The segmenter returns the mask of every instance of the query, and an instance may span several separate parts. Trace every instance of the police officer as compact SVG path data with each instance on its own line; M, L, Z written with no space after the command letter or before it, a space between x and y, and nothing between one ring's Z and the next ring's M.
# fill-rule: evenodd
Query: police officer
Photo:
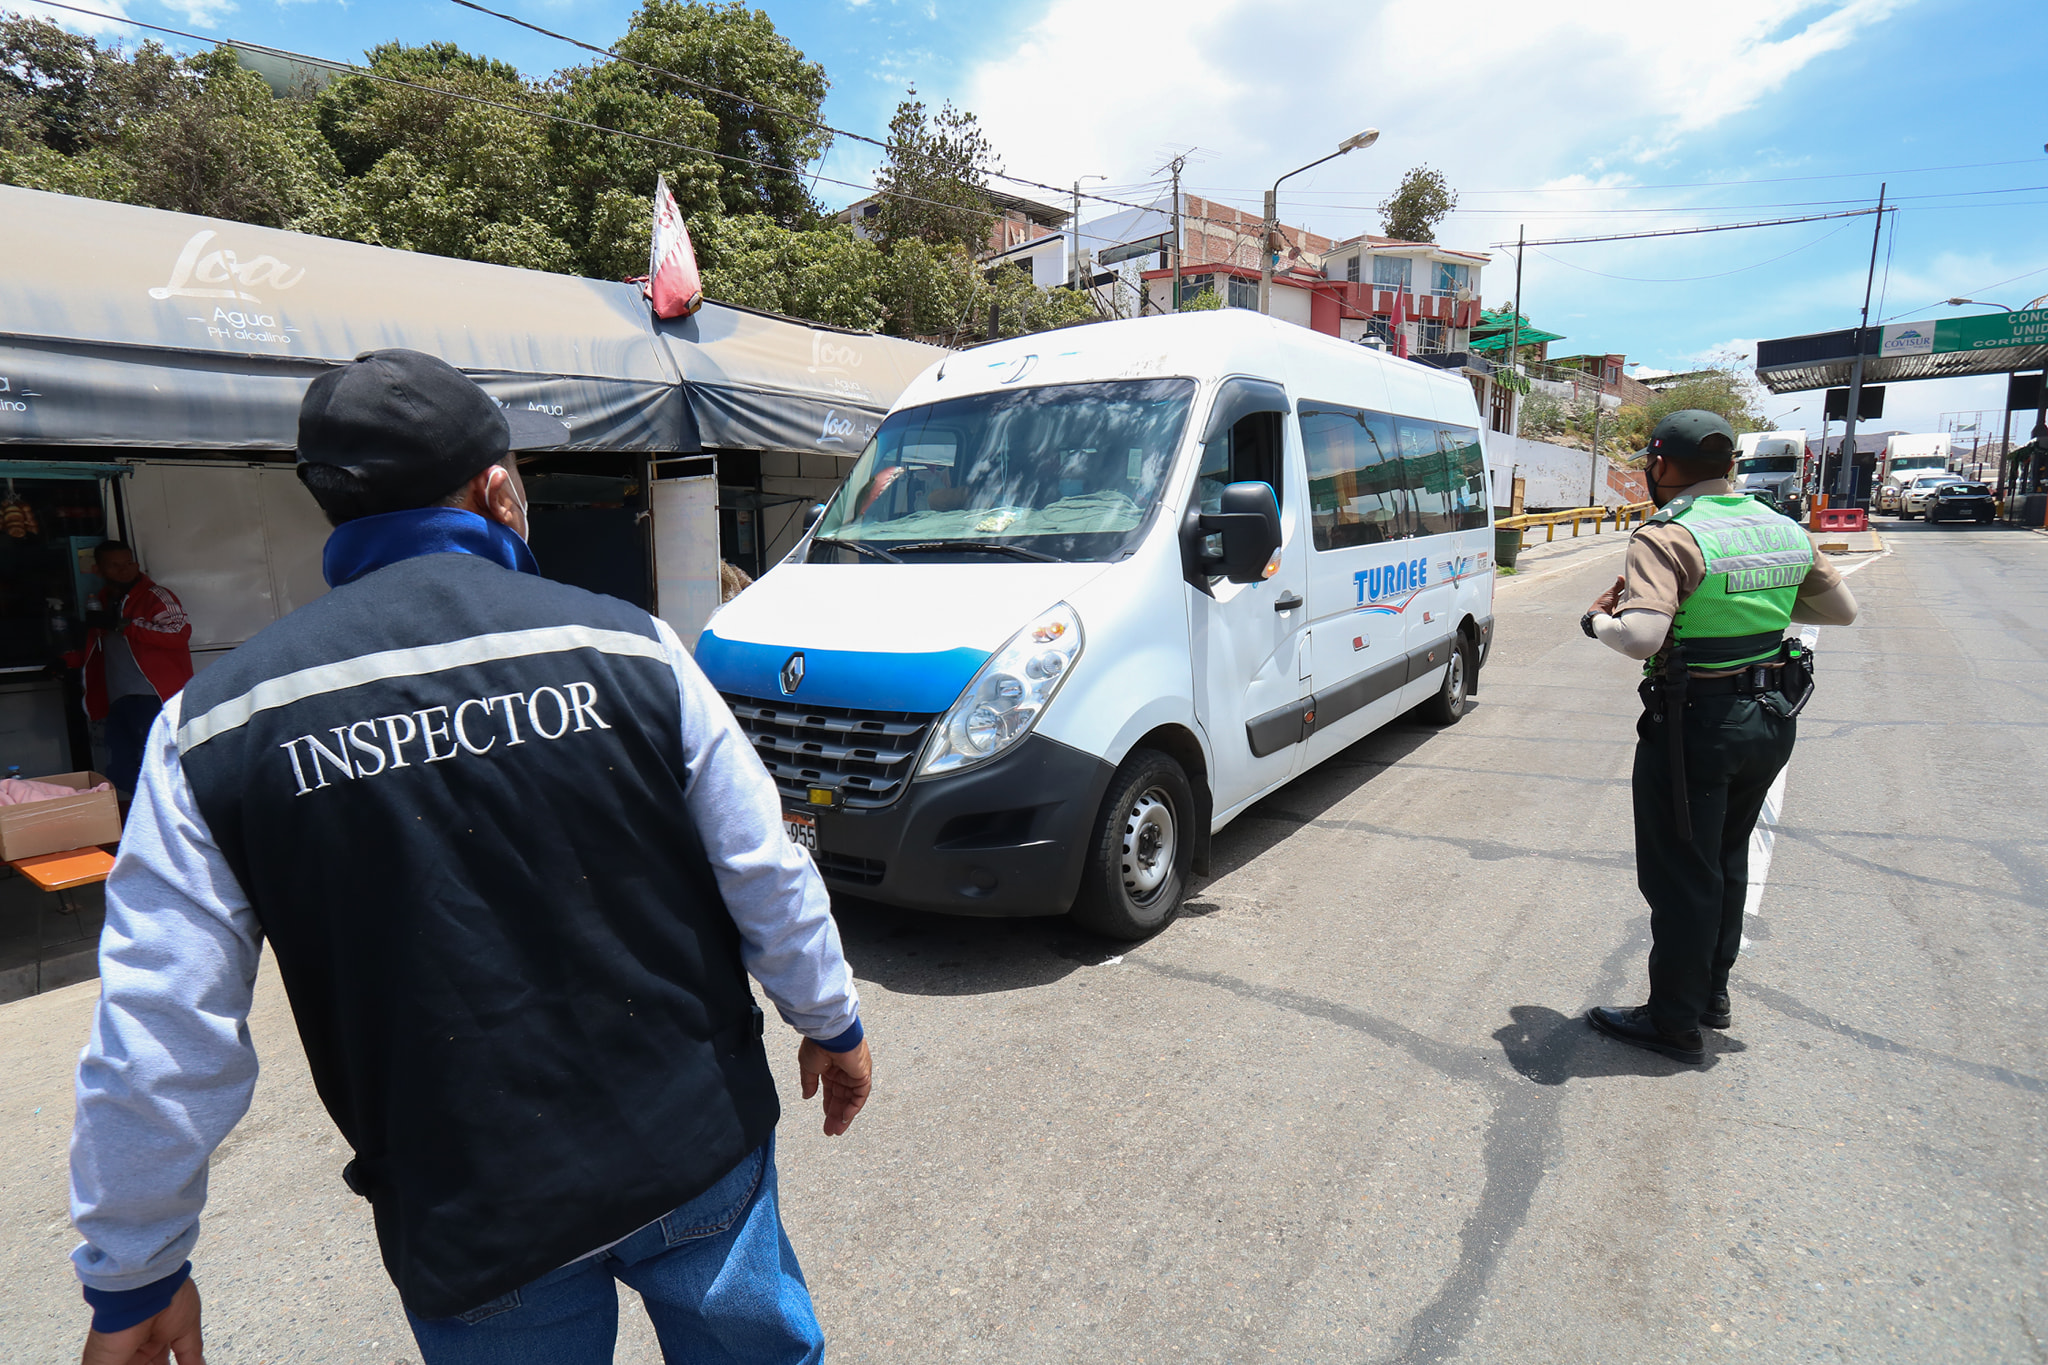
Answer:
M1630 539L1623 576L1586 611L1581 624L1585 634L1646 665L1632 783L1639 888L1651 908L1650 995L1645 1006L1592 1008L1588 1023L1606 1036L1693 1064L1705 1060L1702 1028L1730 1028L1729 976L1739 951L1748 874L1748 843L1768 790L1793 751L1797 713L1811 690L1811 656L1784 633L1791 623L1848 624L1858 610L1837 569L1817 555L1805 529L1754 498L1734 493L1728 478L1736 445L1732 428L1714 413L1689 409L1671 414L1655 427L1646 453L1650 496L1660 509Z
M778 1218L772 1136L779 1110L749 973L795 1029L804 1097L823 1089L826 1133L844 1133L869 1094L869 1063L853 985L819 874L782 833L778 793L744 734L667 625L628 604L540 578L527 544L526 497L508 450L522 425L451 365L414 351L373 351L312 381L299 414L299 474L336 527L323 552L330 592L266 629L168 700L147 741L139 790L107 888L100 1005L77 1073L71 1208L84 1241L72 1255L94 1315L86 1363L199 1358L199 1301L189 1278L211 1153L248 1107L257 1067L245 1022L262 944L273 950L318 1094L355 1154L340 1176L371 1205L381 1250L428 1365L514 1360L589 1365L611 1360L619 1280L639 1290L669 1360L816 1362L823 1346L802 1276Z

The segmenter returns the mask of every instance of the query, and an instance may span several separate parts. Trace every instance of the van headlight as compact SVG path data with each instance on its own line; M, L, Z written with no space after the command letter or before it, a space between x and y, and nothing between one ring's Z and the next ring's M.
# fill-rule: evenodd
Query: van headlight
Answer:
M935 728L917 775L922 778L960 771L993 758L1026 735L1049 704L1081 654L1083 639L1080 620L1072 608L1061 602L1030 623L991 656Z

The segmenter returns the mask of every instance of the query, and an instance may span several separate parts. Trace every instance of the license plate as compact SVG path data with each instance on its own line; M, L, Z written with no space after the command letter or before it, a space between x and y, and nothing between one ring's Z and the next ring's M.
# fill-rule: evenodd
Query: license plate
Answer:
M786 835L790 842L813 853L817 851L817 833L815 819L810 815L791 812L784 812L783 819Z

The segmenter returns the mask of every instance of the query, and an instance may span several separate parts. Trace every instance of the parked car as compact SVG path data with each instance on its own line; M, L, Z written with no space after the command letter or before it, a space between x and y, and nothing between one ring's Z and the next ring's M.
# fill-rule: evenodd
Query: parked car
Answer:
M1925 518L1930 524L1942 521L1971 520L1988 524L1993 519L1995 508L1993 496L1987 485L1982 483L1950 480L1936 484L1925 506Z
M1901 487L1899 499L1898 514L1902 519L1911 519L1924 511L1928 501L1937 487L1958 480L1958 476L1948 471L1932 471L1915 476Z

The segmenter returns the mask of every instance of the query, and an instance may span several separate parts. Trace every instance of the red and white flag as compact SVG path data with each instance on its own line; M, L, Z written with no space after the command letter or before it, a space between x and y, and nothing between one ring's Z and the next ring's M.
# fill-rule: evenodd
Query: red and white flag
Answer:
M687 316L698 310L704 302L701 278L688 231L663 175L658 180L654 204L653 228L648 279L642 288L658 318L669 319Z
M1409 353L1406 328L1405 291L1397 289L1389 326L1393 341L1395 354L1401 358L1407 358Z

